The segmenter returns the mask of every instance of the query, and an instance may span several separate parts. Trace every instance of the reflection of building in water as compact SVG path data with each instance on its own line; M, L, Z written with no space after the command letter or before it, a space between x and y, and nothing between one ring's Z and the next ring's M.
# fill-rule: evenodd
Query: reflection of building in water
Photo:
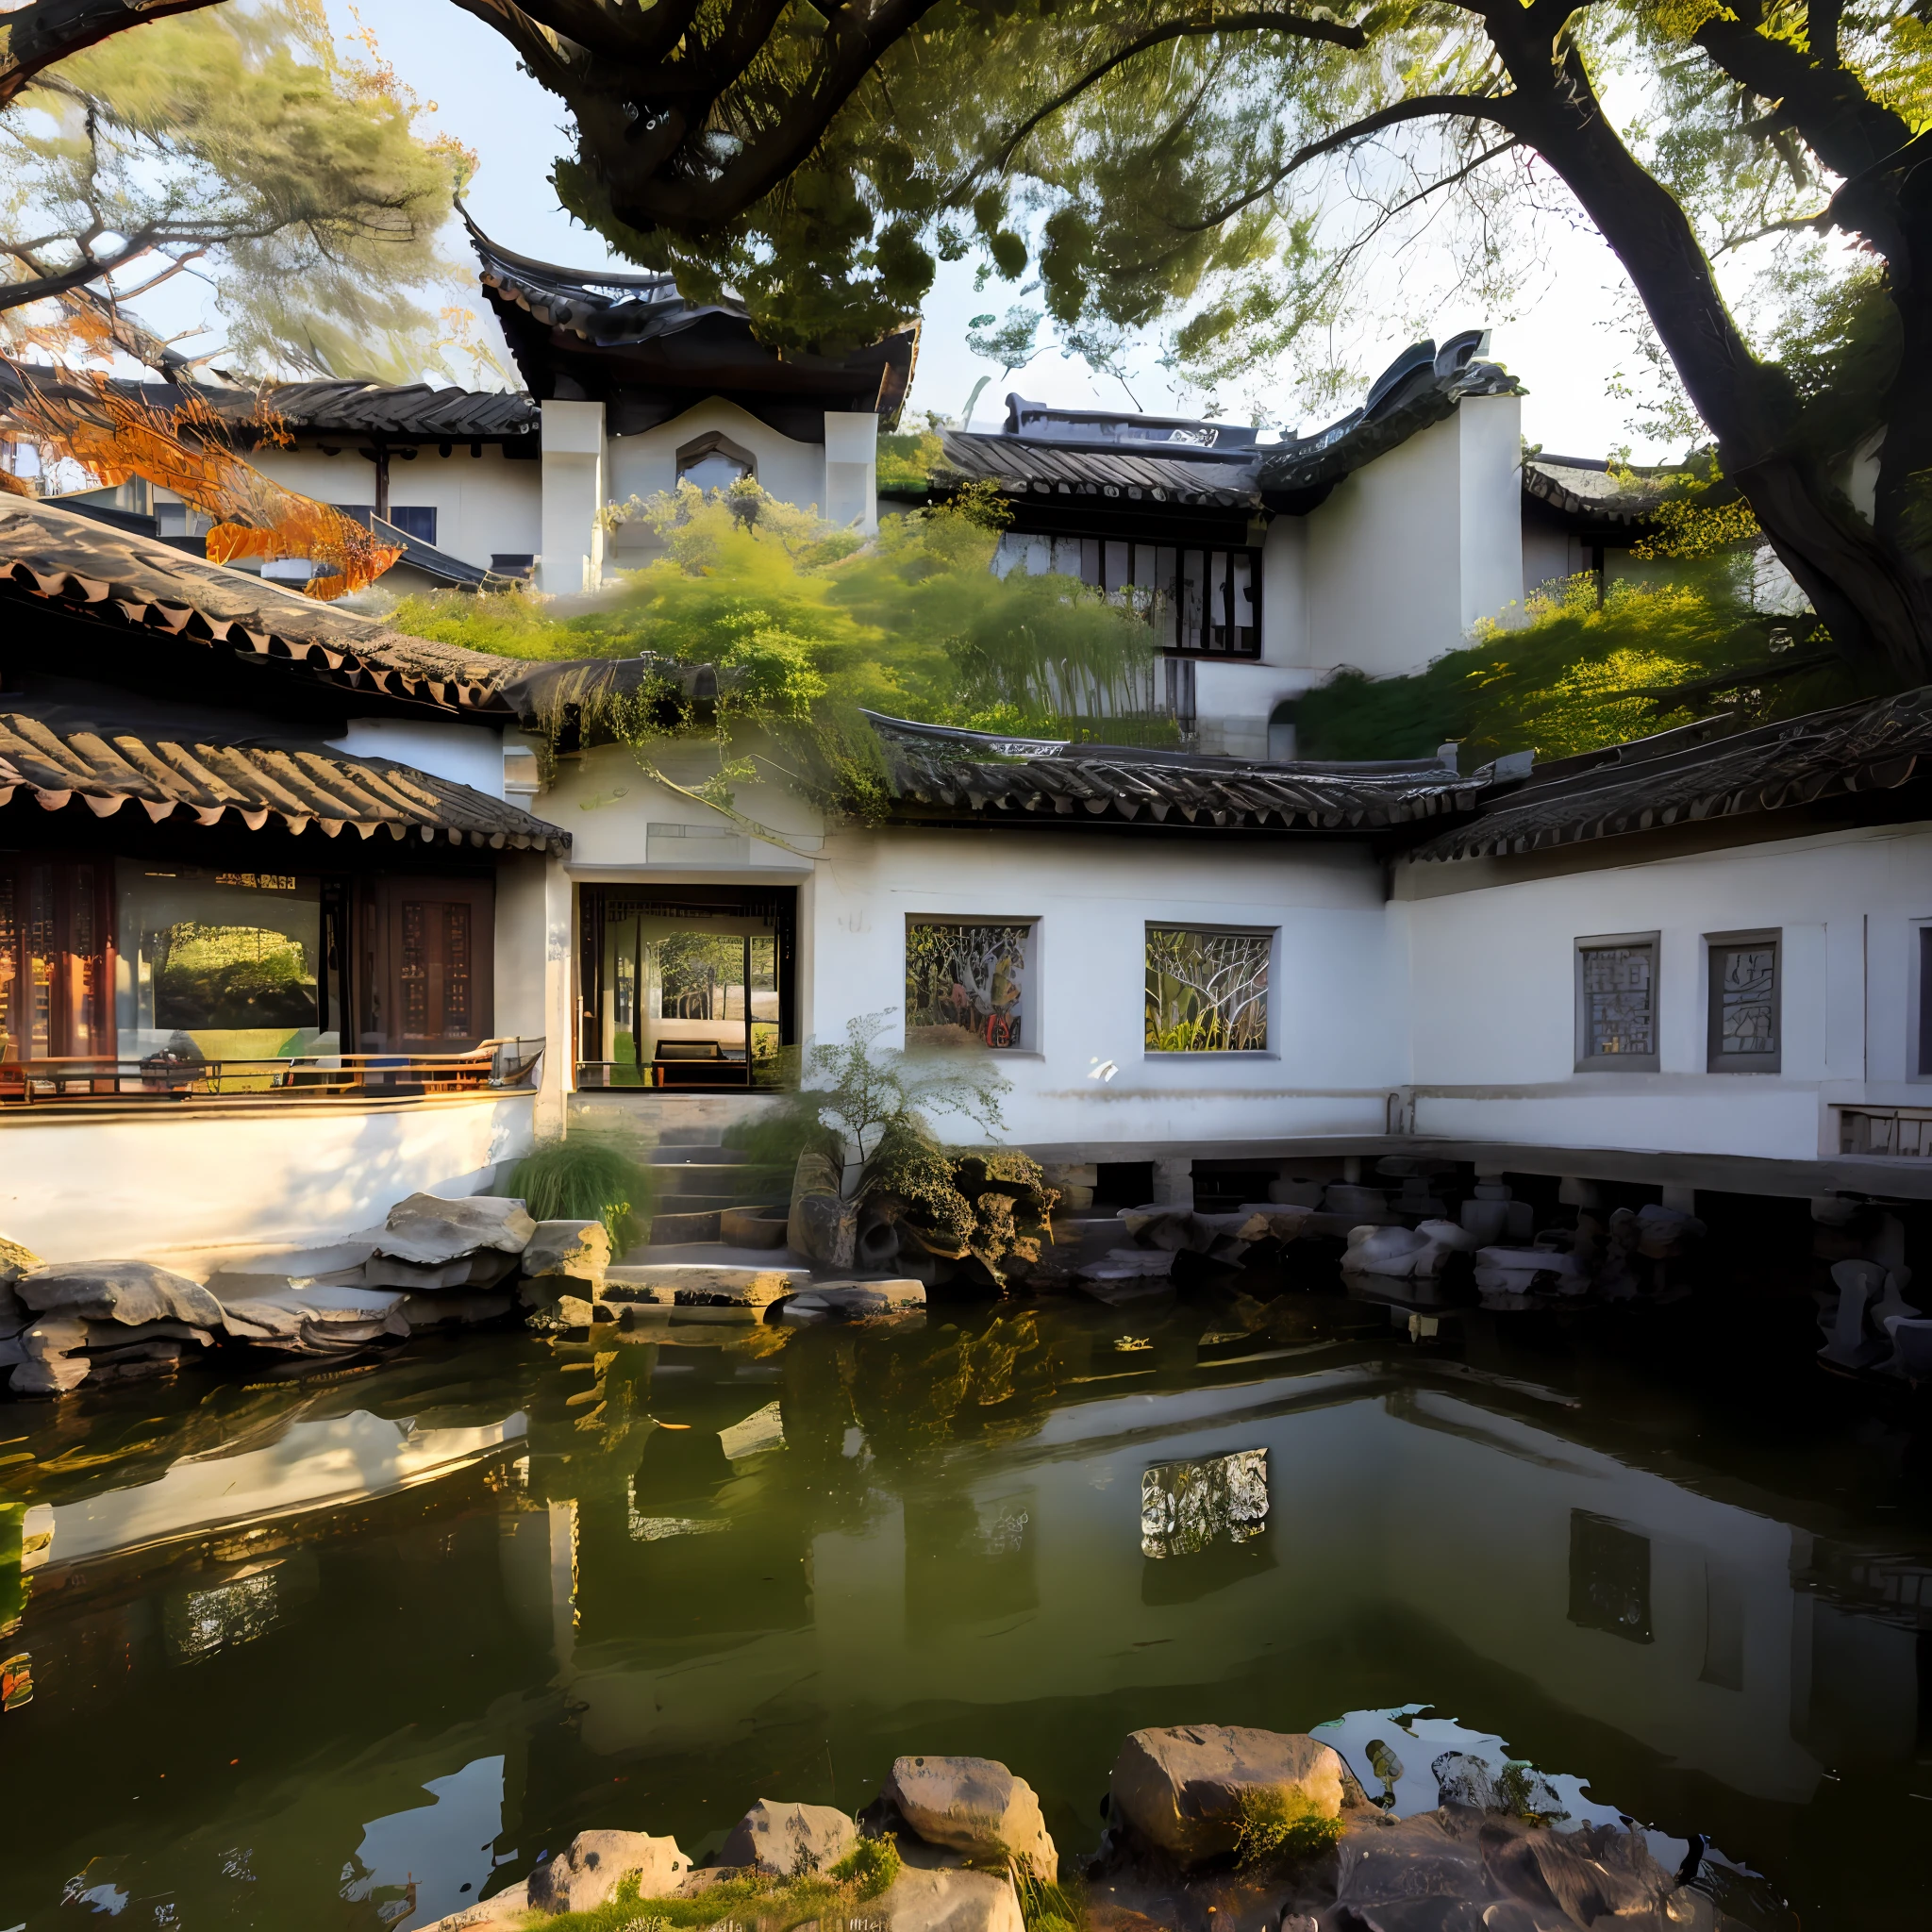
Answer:
M791 1685L809 1680L818 1707L911 1708L960 1695L960 1643L971 1642L974 1696L1007 1704L1093 1698L1214 1680L1308 1646L1318 1652L1396 1613L1441 1640L1414 1651L1454 1671L1457 1655L1530 1680L1543 1698L1621 1734L1660 1759L1761 1799L1802 1803L1827 1764L1854 1756L1896 1760L1913 1748L1921 1638L1872 1572L1857 1602L1844 1557L1820 1557L1810 1534L1776 1518L1774 1498L1723 1501L1573 1441L1531 1400L1505 1409L1362 1369L1264 1385L1095 1401L1049 1413L1035 1435L891 1494L873 1470L866 1520L815 1536L807 1554L810 1598L796 1605L768 1581L796 1560L778 1522L749 1518L731 1535L593 1547L590 1569L619 1562L635 1591L654 1561L672 1622L694 1634L729 1572L746 1578L708 1645L658 1660L633 1651L574 1674L586 1743L598 1752L699 1750ZM1432 1677L1404 1693L1440 1701L1456 1689Z

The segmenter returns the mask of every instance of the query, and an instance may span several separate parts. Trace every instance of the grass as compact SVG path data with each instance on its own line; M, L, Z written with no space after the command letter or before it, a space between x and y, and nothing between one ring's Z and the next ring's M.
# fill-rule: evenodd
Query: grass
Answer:
M695 1932L728 1920L767 1932L782 1932L811 1922L835 1923L842 1910L872 1901L888 1890L902 1869L897 1846L889 1839L861 1838L852 1851L825 1874L801 1873L788 1879L750 1874L724 1881L694 1896L640 1897L637 1874L628 1874L604 1907L541 1920L543 1932Z
M536 1220L598 1220L608 1229L614 1258L641 1239L655 1208L655 1184L651 1172L609 1142L581 1131L542 1144L519 1163L506 1191L522 1198Z
M1272 1864L1303 1862L1330 1850L1343 1833L1341 1820L1324 1815L1303 1792L1286 1786L1245 1787L1240 1794L1240 1825L1236 1850L1240 1864L1244 1868Z
M1016 1860L1011 1867L1025 1932L1080 1932L1088 1921L1083 1903L1058 1882L1040 1878L1026 1860Z

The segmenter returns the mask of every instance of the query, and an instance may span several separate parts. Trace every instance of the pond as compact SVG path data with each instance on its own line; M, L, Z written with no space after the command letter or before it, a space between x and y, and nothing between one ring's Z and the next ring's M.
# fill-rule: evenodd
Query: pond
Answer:
M668 1831L701 1857L758 1796L863 1806L902 1751L998 1757L1035 1785L1063 1853L1091 1848L1113 1753L1133 1727L1201 1721L1303 1731L1326 1722L1373 1792L1372 1740L1402 1757L1401 1809L1434 1803L1428 1760L1463 1728L1536 1765L1576 1802L1642 1821L1670 1859L1709 1850L1706 1872L1764 1926L1860 1927L1932 1921L1932 1520L1904 1411L1826 1383L1800 1351L1772 1378L1708 1336L1607 1322L1473 1317L1452 1346L1412 1343L1383 1308L1329 1294L1122 1315L1079 1305L938 1310L882 1325L600 1327L592 1343L485 1333L315 1381L204 1381L0 1408L0 1476L30 1506L25 1605L5 1652L27 1657L32 1698L0 1716L0 1931L75 1924L411 1928L504 1886L591 1824Z

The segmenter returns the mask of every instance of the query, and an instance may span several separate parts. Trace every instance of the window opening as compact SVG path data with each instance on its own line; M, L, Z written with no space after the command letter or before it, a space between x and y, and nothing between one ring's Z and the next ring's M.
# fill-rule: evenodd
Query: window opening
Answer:
M981 923L935 920L908 920L906 976L907 1045L910 1047L973 1041L993 1050L1018 1050L1032 1046L1030 999L1034 932L1032 922Z
M1629 935L1577 941L1578 1069L1656 1071L1657 1064L1657 970L1658 942L1657 935Z
M1709 1019L1707 1067L1712 1072L1777 1072L1780 1059L1780 1026L1779 942L1774 934L1708 943Z
M1268 1044L1268 993L1273 933L1150 925L1146 932L1145 1046L1149 1052L1264 1052Z

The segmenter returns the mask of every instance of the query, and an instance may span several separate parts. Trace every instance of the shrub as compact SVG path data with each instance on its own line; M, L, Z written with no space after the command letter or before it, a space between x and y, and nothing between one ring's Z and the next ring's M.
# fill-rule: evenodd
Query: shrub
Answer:
M643 1236L655 1208L655 1182L651 1172L610 1142L582 1131L541 1145L518 1164L507 1191L525 1200L532 1216L539 1220L599 1220L609 1235L613 1255L620 1255Z
M1280 1862L1299 1862L1318 1856L1331 1848L1342 1835L1341 1820L1325 1816L1303 1792L1288 1787L1265 1786L1243 1789L1240 1796L1240 1826L1236 1852L1242 1867Z
M889 1889L899 1875L903 1862L895 1841L889 1838L862 1836L848 1854L830 1869L833 1879L852 1885L857 1897L862 1901L876 1898Z

